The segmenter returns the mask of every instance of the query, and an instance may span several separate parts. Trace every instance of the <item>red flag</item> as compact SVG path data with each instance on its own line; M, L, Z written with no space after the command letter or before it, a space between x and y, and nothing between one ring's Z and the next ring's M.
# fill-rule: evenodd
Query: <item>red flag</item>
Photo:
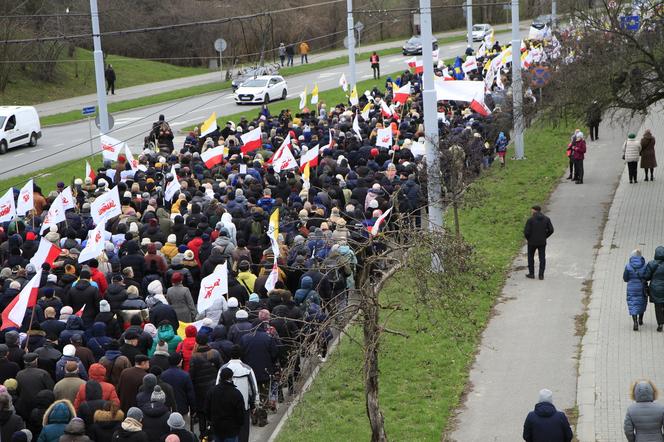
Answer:
M35 306L42 273L41 268L39 268L37 272L21 291L2 312L1 316L2 320L2 324L0 330L4 330L11 327L20 328L26 313L27 309Z
M241 151L244 155L258 149L262 146L261 133L260 127L259 127L247 133L242 135L241 138L243 144L241 147Z
M82 317L84 310L86 306L86 304L84 304L81 308L80 310L75 313L75 316L80 317L78 318Z
M47 263L50 265L52 265L59 255L62 250L54 244L42 237L40 241L38 249L33 257L30 261L36 268L41 268L42 263Z
M483 116L487 116L491 114L491 112L487 106L483 103L477 99L473 99L470 103L470 108L479 114Z
M411 93L411 85L409 81L407 84L401 87L395 91L394 95L393 102L398 103L405 104L408 98L410 97Z

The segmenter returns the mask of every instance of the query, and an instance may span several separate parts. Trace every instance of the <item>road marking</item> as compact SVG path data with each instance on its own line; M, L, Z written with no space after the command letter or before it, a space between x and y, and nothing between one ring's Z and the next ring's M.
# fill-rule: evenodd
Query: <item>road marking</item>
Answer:
M23 156L25 154L23 153L18 153L14 155L15 159L17 157Z
M34 152L39 152L45 150L42 148L37 148L32 150Z
M59 143L54 146L55 147L59 147L64 146L64 143Z
M364 75L363 75L359 78L366 79L370 78L374 75L370 74L366 74Z
M318 78L321 79L327 78L330 77L337 75L336 72L326 72L318 75Z

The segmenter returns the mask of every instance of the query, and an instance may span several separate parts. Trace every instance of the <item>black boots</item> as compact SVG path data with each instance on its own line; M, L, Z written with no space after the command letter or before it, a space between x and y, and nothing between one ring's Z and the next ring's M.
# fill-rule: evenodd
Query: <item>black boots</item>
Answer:
M662 327L661 323L659 326L658 324L657 331L658 332L662 332L663 325Z
M638 316L639 320L638 321L639 325L643 325L643 321L644 313L643 313Z
M631 315L633 320L633 329L634 331L638 331L639 324L638 323L637 315Z

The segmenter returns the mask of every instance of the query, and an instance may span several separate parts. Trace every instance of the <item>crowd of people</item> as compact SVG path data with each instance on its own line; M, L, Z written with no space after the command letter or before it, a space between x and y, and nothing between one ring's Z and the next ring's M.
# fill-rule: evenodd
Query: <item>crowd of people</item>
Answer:
M254 118L229 122L204 138L192 130L181 147L173 145L173 132L162 116L149 135L161 149L144 149L134 165L123 153L89 175L45 190L34 184L34 209L0 226L0 311L5 311L35 276L41 274L35 306L29 305L20 324L9 323L4 313L0 341L0 426L1 440L74 441L193 441L205 436L215 440L248 440L251 425L266 425L267 414L296 389L305 335L315 335L313 354L324 361L331 336L328 319L343 311L357 287L355 277L364 260L358 251L373 233L369 231L387 211L409 215L419 224L419 215L426 205L426 190L420 182L424 136L420 74L409 71L360 96L357 104L340 103L328 108L324 102L295 114L286 109L273 116L265 106ZM438 102L439 130L445 146L462 151L463 165L470 174L490 166L497 151L504 160L512 117L491 102L492 114L483 117L463 102ZM94 201L117 188L122 213L104 222L103 252L91 259L78 259L92 240ZM203 279L226 267L228 292L203 311L199 311ZM273 154L287 139L293 156L299 159L318 146L321 155L306 167L275 170ZM69 188L75 199L62 222L41 227L52 205ZM391 106L396 86L412 83L411 97L389 117L382 114L381 100ZM42 239L60 249L50 262L34 262ZM243 150L242 135L260 127L261 145L250 151ZM221 145L227 150L220 162L205 165L205 152ZM378 130L390 128L393 142L385 148L377 145ZM278 209L278 237L272 239L270 220ZM482 63L467 77L483 82ZM173 181L179 183L179 190L169 195ZM446 75L446 67L440 65L436 75ZM493 50L485 59L501 55Z

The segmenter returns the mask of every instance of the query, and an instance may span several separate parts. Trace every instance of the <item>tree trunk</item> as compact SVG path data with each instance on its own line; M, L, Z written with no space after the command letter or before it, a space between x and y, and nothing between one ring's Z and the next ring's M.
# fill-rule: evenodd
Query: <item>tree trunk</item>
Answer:
M379 398L379 370L378 363L379 341L380 330L378 322L379 318L377 301L378 293L374 292L373 297L365 301L366 306L364 310L364 329L365 359L364 369L365 381L365 391L366 407L372 433L371 442L387 442L387 438L384 427L384 417L380 409Z

